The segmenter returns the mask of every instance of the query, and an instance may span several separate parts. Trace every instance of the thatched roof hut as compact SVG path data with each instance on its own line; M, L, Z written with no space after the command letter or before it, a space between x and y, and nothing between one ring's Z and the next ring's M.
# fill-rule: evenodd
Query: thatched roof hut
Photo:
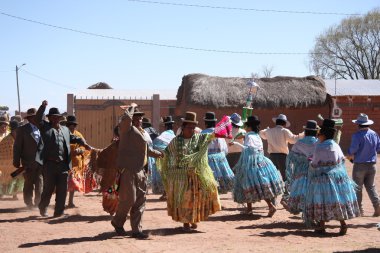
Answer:
M87 88L89 89L112 89L112 87L108 84L104 82L99 82L97 83L92 85Z
M325 105L327 101L327 95L325 86L323 80L315 76L299 77L291 77L279 76L272 78L262 78L254 80L260 87L253 102L254 108L300 108ZM210 76L202 74L190 74L183 77L181 86L179 87L177 95L177 104L184 103L188 105L194 105L218 108L239 108L244 107L249 89L247 83L252 78L222 77Z

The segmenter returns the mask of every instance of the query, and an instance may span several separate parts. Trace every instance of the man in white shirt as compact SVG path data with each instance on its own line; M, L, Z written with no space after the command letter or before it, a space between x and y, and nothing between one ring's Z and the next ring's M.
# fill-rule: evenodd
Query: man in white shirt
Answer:
M275 122L276 126L272 128L268 128L260 131L259 134L262 139L267 140L268 144L268 149L269 157L276 167L279 170L284 181L286 180L286 172L285 174L286 166L286 158L289 152L288 144L294 144L298 139L303 138L303 134L295 135L288 129L286 128L290 126L290 122L287 119L286 115L280 113L277 117L272 118L273 122Z

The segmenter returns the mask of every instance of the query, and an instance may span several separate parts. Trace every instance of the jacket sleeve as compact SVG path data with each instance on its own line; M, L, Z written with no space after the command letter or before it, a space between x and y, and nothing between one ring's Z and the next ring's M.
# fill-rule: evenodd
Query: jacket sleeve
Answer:
M134 107L133 107L129 110L125 110L124 114L122 115L121 120L119 124L120 133L121 132L126 132L130 130L131 130L132 124L132 119L134 111Z
M36 121L38 125L37 127L41 128L44 125L43 116L46 109L46 106L42 105L41 105L37 111L36 115L35 118L36 116Z
M18 128L17 131L17 133L13 148L13 166L17 168L21 167L20 166L21 153L23 148L23 140L24 136L22 133L22 128Z

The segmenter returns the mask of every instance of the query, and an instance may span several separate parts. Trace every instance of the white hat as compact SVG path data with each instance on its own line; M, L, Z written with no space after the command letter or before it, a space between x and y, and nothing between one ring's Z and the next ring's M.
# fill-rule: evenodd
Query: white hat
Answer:
M231 122L236 125L239 126L243 126L243 121L242 123L241 116L237 113L233 113L230 117Z
M277 119L278 121L278 119L286 122L286 127L290 127L291 124L290 123L287 119L286 115L282 114L280 114L276 117L273 117L272 120L275 124Z
M363 113L360 113L357 118L356 120L352 120L353 123L360 125L368 125L368 126L373 124L375 122L371 120L367 117L369 116Z

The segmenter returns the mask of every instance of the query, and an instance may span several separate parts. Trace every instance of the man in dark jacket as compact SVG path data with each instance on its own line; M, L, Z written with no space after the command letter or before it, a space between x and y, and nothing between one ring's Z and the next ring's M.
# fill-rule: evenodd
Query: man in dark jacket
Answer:
M31 108L27 110L27 114L24 118L28 120L28 123L18 128L13 150L13 164L16 168L20 168L21 164L24 168L24 176L25 180L24 184L23 193L24 202L28 208L32 208L40 203L43 179L42 176L42 168L43 162L41 158L41 154L43 147L43 143L36 119L36 108ZM33 191L34 193L34 204L33 201Z
M58 109L53 107L49 109L49 113L46 115L49 121L43 121L42 118L47 105L46 99L39 108L36 115L36 121L41 122L39 127L44 144L44 147L42 151L42 158L44 163L43 172L43 182L44 180L43 190L39 207L41 216L47 217L47 208L50 202L51 197L55 188L56 196L56 202L55 206L54 217L62 216L64 211L67 192L67 186L68 172L71 168L71 164L70 143L77 143L88 149L92 148L82 139L71 134L68 128L59 124L62 118L62 116Z

